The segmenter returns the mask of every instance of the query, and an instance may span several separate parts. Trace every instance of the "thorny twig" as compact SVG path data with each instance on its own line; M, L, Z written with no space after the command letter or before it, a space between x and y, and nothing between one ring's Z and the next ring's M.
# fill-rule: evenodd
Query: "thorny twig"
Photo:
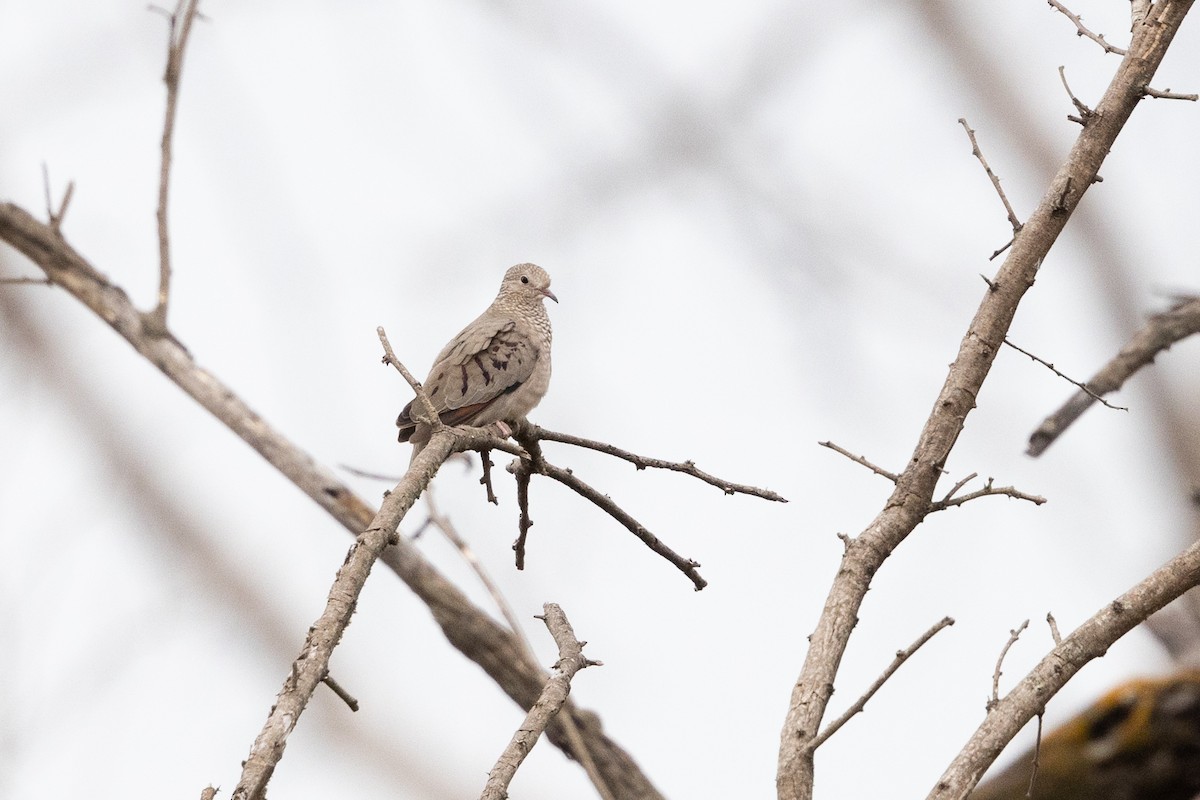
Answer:
M864 710L866 704L874 695L898 669L901 665L911 657L935 635L942 630L954 624L956 620L947 616L929 628L911 645L906 649L897 651L892 662L861 696L839 717L830 723L812 740L805 746L812 752L818 748L848 722L851 718Z
M1002 674L1003 662L1009 650L1018 640L1021 634L1030 625L1027 618L1022 624L1015 629L1010 631L1010 636L1003 647L996 662L993 675L992 690L991 697L986 705L986 710L991 711L999 701L999 685Z
M1135 334L1124 347L1087 382L1088 391L1079 391L1061 407L1046 418L1030 436L1027 451L1028 456L1039 456L1095 402L1097 395L1103 396L1119 389L1139 370L1152 363L1157 355L1175 343L1200 331L1200 297L1182 296L1165 312L1152 316L1144 327Z
M957 492L968 482L976 477L978 473L973 473L955 484L943 499L930 504L930 513L960 506L966 503L983 497L994 496L1006 496L1014 499L1025 500L1038 506L1048 501L1044 497L1023 492L1011 486L999 487L994 487L992 478L989 478L981 489L963 495L955 496Z
M530 423L528 427L529 435L538 440L559 442L597 451L627 461L640 470L648 468L661 469L685 473L720 489L726 494L746 494L777 502L787 503L786 499L771 490L729 482L700 470L693 461L674 462L639 455L605 443L567 434L551 431Z
M1044 360L1032 353L1014 344L1007 337L1002 341L1011 348L1023 354L1052 371L1057 375L1089 395L1095 400L1114 410L1128 411L1128 407L1117 406L1110 404L1099 395L1094 392L1086 385L1071 378L1056 368L1054 364Z
M422 529L431 524L442 532L451 542L471 567L491 597L513 633L531 660L536 658L531 644L510 604L467 541L460 535L450 519L441 512L435 500L433 491L427 487L424 496L430 515ZM584 768L602 800L616 800L597 766L590 750L580 732L571 713L565 713L557 716L572 747L572 754Z
M1048 5L1060 12L1075 24L1077 36L1088 38L1102 47L1108 53L1124 56L1127 51L1108 42L1102 34L1097 34L1091 31L1082 24L1082 17L1074 14L1057 0L1048 0Z
M559 649L559 657L541 695L529 712L490 773L480 800L505 800L508 796L508 787L517 770L550 722L563 706L570 691L571 680L579 670L592 666L602 665L602 662L591 660L583 655L582 648L587 643L578 641L562 609L554 603L545 603L543 618Z
M1023 226L1016 214L1001 185L999 177L994 173L983 154L978 144L974 130L969 125L965 118L959 118L958 122L962 125L968 136L972 149L972 153L979 161L1005 207L1006 213L1014 234L1018 233ZM1004 249L1000 248L993 257Z
M899 479L897 475L876 465L864 457L854 454L831 441L819 441L818 445L830 449L867 468L876 474L886 478L894 483Z
M529 455L531 472L549 477L561 483L587 499L619 522L651 549L671 563L691 580L697 592L707 586L707 582L698 572L699 562L681 556L659 539L611 499L577 477L572 472L549 463L542 454L539 441L531 432L537 428L527 424L520 424L514 434Z

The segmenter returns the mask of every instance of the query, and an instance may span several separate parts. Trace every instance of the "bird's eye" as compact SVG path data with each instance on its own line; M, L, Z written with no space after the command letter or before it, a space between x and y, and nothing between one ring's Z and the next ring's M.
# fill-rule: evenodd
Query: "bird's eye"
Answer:
M522 276L520 281L524 284L528 284L530 279L526 276Z

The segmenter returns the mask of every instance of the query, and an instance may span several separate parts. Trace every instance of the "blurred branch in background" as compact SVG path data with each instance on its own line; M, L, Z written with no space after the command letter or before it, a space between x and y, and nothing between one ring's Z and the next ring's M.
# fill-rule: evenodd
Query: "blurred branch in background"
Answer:
M905 470L899 474L895 491L876 517L857 538L849 539L793 692L781 738L777 786L781 800L809 800L813 795L814 772L813 751L806 746L819 730L845 650L871 581L888 557L927 517L939 478L1027 290L1032 287L1041 264L1084 195L1097 178L1100 167L1156 71L1191 5L1190 0L1165 0L1155 6L1153 16L1135 29L1129 55L1122 61L1104 95L1014 242L975 314ZM1076 651L1078 661L1065 670L1056 655L1048 668L1037 671L1037 691L1012 692L990 710L984 724L944 774L930 797L964 798L1000 750L1082 664L1107 650L1107 644L1084 653ZM1192 573L1181 563L1175 576L1157 574L1156 591L1164 584L1177 592L1145 603L1138 619L1122 613L1096 616L1088 625L1100 629L1090 634L1109 643L1191 586ZM1086 626L1065 639L1056 651L1077 643ZM1064 676L1062 682L1047 682L1049 675ZM1200 560L1200 546L1187 553Z
M300 635L289 627L274 598L264 594L260 583L215 543L223 536L189 509L182 508L179 497L163 486L167 476L153 465L127 431L130 421L119 419L85 376L66 368L71 360L63 351L59 336L26 308L27 302L11 291L0 291L0 316L8 342L15 346L6 354L30 365L29 372L45 383L78 420L87 420L88 443L109 466L106 472L115 481L114 486L135 513L147 521L133 530L153 533L152 550L167 554L172 575L209 590L202 596L210 602L223 604L227 615L240 621L240 640L254 643L257 659L275 664L290 658ZM410 786L426 797L451 797L451 784L423 759L397 741L385 741L375 729L353 723L342 707L318 708L318 727L350 744L350 751L363 754L356 767L378 771L392 785ZM130 653L122 652L120 662L127 662Z
M1171 308L1164 312L1153 315L1128 343L1061 407L1046 418L1030 436L1027 452L1030 456L1040 456L1052 444L1089 408L1098 400L1108 406L1101 398L1105 395L1118 390L1138 371L1154 362L1156 357L1177 342L1200 331L1200 297L1179 297Z

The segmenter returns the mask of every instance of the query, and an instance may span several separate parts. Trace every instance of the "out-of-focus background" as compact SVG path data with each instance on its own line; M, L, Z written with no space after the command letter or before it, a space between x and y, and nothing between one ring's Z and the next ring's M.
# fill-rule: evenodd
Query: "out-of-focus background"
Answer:
M527 570L512 568L517 506L510 477L499 472L500 507L486 505L475 471L448 464L434 483L439 501L514 603L546 665L555 648L534 614L558 601L602 667L579 674L573 691L670 797L770 797L787 698L842 547L837 532L857 533L878 511L890 485L815 443L828 438L893 470L904 465L1010 228L957 120L966 117L1023 219L1078 132L1057 67L1083 101L1094 104L1118 64L1044 3L430 3L205 2L184 66L171 206L175 275L170 325L197 359L321 462L399 475L410 453L394 441L393 417L411 394L381 358L374 327L384 324L400 358L422 376L443 343L491 301L506 266L534 260L554 276L555 375L535 422L781 491L791 503L771 504L552 444L547 455L604 490L677 550L700 561L711 586L701 593L612 521L559 486L536 479ZM210 781L230 789L351 539L330 519L61 290L5 285L0 305L0 797L194 797ZM972 472L1050 499L1044 507L992 497L931 518L878 574L840 676L831 713L848 705L901 649L944 614L956 618L818 755L818 797L921 796L982 717L997 654L1014 626L1034 620L1005 663L1006 687L1049 648L1048 610L1066 632L1193 539L1198 343L1184 341L1115 398L1128 412L1095 408L1039 461L1022 455L1028 433L1074 389L1014 350L1003 351L949 464L946 486ZM156 199L167 21L138 1L0 2L0 196L44 215L43 164L56 197L76 183L63 232L71 243L146 308L157 290ZM522 714L478 669L446 644L424 607L385 569L370 581L332 670L363 705L355 715L323 689L293 735L270 792L277 797L437 798L474 796ZM1194 103L1144 101L1021 308L1011 338L1082 381L1174 292L1198 289L1200 114ZM1119 679L1171 669L1153 637L1136 631L1089 667L1051 704L1046 724L1061 721ZM520 771L511 791L522 798L593 797L582 771L544 742ZM1186 92L1200 89L1198 22L1188 19L1155 84ZM1115 44L1127 42L1128 2L1075 0L1071 8ZM491 602L450 545L428 534L420 547L486 608ZM0 276L39 274L9 248L0 248ZM349 477L363 495L376 499L391 484Z

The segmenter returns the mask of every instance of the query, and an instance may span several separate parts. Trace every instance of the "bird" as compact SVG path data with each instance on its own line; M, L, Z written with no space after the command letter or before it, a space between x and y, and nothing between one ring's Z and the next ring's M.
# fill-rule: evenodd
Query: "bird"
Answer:
M503 436L512 432L508 425L524 418L544 398L550 381L552 328L543 300L559 301L550 288L551 278L544 269L532 263L521 263L507 269L494 302L459 333L438 354L423 386L443 424L485 427L496 423ZM416 417L426 416L416 398L405 406L396 420L399 441L413 443L413 460L428 442L433 428Z

